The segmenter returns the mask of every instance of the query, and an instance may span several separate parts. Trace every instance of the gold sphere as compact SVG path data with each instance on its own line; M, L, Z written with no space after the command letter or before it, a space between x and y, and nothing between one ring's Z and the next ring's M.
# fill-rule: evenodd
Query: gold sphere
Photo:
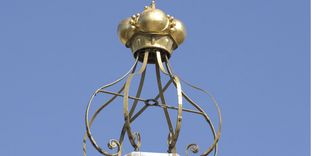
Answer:
M147 32L156 32L154 33L160 32L166 29L169 25L169 20L164 12L158 9L146 9L140 16L138 20L138 26L142 31Z
M123 44L126 44L130 38L134 35L135 31L135 27L134 26L130 24L131 18L127 18L127 19L122 20L119 25L118 28L118 35L120 39Z
M182 44L186 36L186 29L184 25L180 20L175 19L172 21L176 24L175 25L172 29L170 33L172 37L176 43L178 45Z

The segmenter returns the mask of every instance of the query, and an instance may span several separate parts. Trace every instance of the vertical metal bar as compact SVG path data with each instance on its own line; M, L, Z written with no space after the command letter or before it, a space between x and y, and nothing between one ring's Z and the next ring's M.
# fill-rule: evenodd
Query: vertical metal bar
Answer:
M166 105L166 103L164 95L162 89L162 85L161 78L160 74L159 67L156 63L155 65L156 69L156 73L158 88L161 101L163 105ZM170 133L172 133L174 136L174 131L170 117L169 113L167 109L168 108L163 108L163 109L166 119Z
M146 72L146 70L145 70L144 70L141 76L141 77L138 89L135 97L138 98L140 98L140 97L144 83ZM135 110L138 103L138 102L137 98L136 100L135 99L132 105L132 107L129 114L130 118L132 116ZM146 69L146 67L144 68Z

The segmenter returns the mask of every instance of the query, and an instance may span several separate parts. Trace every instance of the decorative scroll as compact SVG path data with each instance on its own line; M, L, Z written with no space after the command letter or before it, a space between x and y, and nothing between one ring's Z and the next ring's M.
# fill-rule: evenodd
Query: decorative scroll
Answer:
M134 139L139 137L134 137L133 133L131 129L130 115L129 114L128 108L129 90L132 78L137 74L135 73L131 73L128 77L125 85L123 101L124 105L124 114L125 126L129 140L133 147L134 147L135 151L138 151L140 147L141 144L140 139ZM143 65L142 66L138 73L138 75L143 73L146 69L146 68L148 61L149 52L147 50L144 55ZM140 86L139 88L141 88ZM135 134L137 134L136 132Z
M198 153L199 149L199 146L196 144L189 144L186 149L186 156L188 156L188 152L189 150L193 153Z
M134 64L126 74L112 83L101 87L92 95L85 112L85 118L86 132L83 139L83 148L84 156L86 156L86 143L87 137L98 152L106 156L121 156L123 142L126 134L135 151L139 151L141 146L141 135L137 132L132 132L131 124L147 109L153 107L157 107L162 109L164 113L168 127L169 134L167 139L168 145L168 153L177 153L176 147L182 123L182 112L191 113L202 116L208 124L215 141L209 146L207 150L200 154L202 156L206 156L214 151L214 156L217 155L218 142L220 137L220 133L222 121L220 109L214 97L212 96L206 91L190 84L183 80L173 73L172 69L170 66L168 58L163 57L160 51L145 51L143 54L143 60L140 69L135 73L138 62L138 56L136 59ZM115 139L111 139L107 144L107 148L117 152L111 152L105 151L102 147L97 144L95 139L92 135L91 131L91 127L97 116L104 109L114 101L118 97L123 98L124 120L124 124L121 130L119 140ZM203 109L182 90L181 83L189 86L194 89L207 94L211 98L217 109L219 120L217 131L216 130L211 119ZM155 67L158 90L158 94L151 98L144 99L140 97L143 89L146 72L147 67L151 56L156 58ZM89 118L89 112L93 99L98 94L108 94L113 96L102 105L92 115L90 120ZM174 86L177 94L177 105L175 106L166 102L165 93L170 86ZM136 76L140 76L140 81L135 96L130 96L129 92L132 80ZM188 152L197 153L199 152L199 146L193 143L186 146L186 155L188 156ZM106 90L120 82L125 79L124 85L116 92ZM177 111L176 125L174 126L168 110L173 110ZM196 109L184 108L183 104L183 100L187 101L191 105ZM169 77L169 80L165 83L162 82L161 73ZM143 105L139 110L136 110L138 104ZM129 104L130 100L133 100L131 107L129 109ZM163 65L164 62L165 68Z
M99 108L92 117L90 121L89 118L89 112L92 102L94 98L100 91L101 90L112 86L118 83L124 79L128 74L135 71L137 63L138 63L138 57L135 61L134 65L131 68L125 75L113 82L109 84L105 85L101 87L92 95L90 100L87 106L85 114L85 115L86 134L83 140L83 146L84 156L86 156L86 136L88 137L91 143L98 152L104 155L109 156L119 156L121 153L121 146L119 142L117 140L113 139L108 143L108 148L110 149L117 148L117 152L115 153L109 153L101 148L96 142L93 136L92 136L90 128L97 115L108 105L116 98L114 97L113 97L106 103ZM122 88L119 92L120 92L124 89Z
M214 141L210 147L203 153L199 155L204 156L205 156L209 155L214 149L214 156L216 156L217 155L218 143L221 133L220 135L221 130L222 122L221 112L218 104L214 97L205 90L204 90L189 83L183 80L182 80L186 85L190 86L190 87L202 92L210 97L214 104L217 109L218 117L219 119L218 130L216 134L214 126L210 118L202 108L197 104L188 96L187 96L185 92L183 90L182 93L183 97L191 104L200 112L201 112L203 116L208 123L212 131L212 133L214 137ZM166 64L167 70L168 70L170 75L172 75L172 70L169 63L169 60L166 56ZM198 146L195 144L191 144L187 146L187 148L193 145Z

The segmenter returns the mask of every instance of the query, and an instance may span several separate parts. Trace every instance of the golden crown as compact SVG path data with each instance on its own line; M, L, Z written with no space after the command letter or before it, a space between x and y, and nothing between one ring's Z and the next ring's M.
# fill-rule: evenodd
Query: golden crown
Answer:
M176 19L172 16L168 15L161 10L156 8L155 1L152 1L151 5L145 7L144 11L126 19L121 21L118 27L118 34L121 41L127 47L131 49L135 57L140 55L140 52L144 52L147 50L150 52L156 51L160 51L164 53L169 57L176 48L181 44L182 44L186 36L186 31L184 26L182 22Z

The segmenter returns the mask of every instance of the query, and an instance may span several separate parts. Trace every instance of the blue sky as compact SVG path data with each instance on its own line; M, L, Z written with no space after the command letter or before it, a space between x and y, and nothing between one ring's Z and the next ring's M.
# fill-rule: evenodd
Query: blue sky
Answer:
M171 63L176 73L184 79L210 91L217 99L222 109L223 117L223 128L219 151L219 156L231 155L236 156L310 156L310 121L309 88L310 84L309 23L309 0L252 0L192 1L188 0L158 1L158 7L184 22L187 27L188 33L185 43L176 50L171 59ZM89 1L75 0L55 0L51 1L35 0L0 1L0 68L1 74L0 89L1 155L10 156L24 155L28 156L82 155L82 138L84 131L83 118L86 105L92 92L103 84L111 82L126 72L134 61L130 51L123 46L117 37L116 30L118 24L122 19L140 11L150 2L145 0L125 1L113 1L95 0ZM142 150L149 151L166 152L165 144L160 143L158 131L165 127L160 125L163 117L151 116L156 112L151 111L135 128L147 127L143 140ZM186 119L178 147L180 155L184 155L184 146L192 141L198 141L203 151L210 133L199 121ZM119 129L113 128L118 121L122 122L121 111L117 105L102 116L94 130L103 147L111 136L118 134ZM100 155L89 146L89 155ZM126 146L125 151L132 150ZM190 128L186 129L187 121Z

